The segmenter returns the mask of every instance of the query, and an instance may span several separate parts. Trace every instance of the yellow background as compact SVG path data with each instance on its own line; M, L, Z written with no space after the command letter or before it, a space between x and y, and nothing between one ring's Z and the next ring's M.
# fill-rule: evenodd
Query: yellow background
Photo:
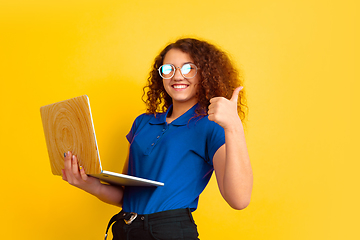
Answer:
M200 199L199 208L194 214L202 239L358 239L359 193L359 73L354 68L359 65L359 19L354 14L359 12L355 1L273 0L171 1L167 0L149 1L100 1L82 0L44 1L0 0L0 86L1 206L0 239L102 239L108 220L119 209L102 203L90 195L72 187L51 174L39 111L40 106L84 94L90 97L99 146L104 168L115 171L121 171L127 144L125 137L135 117L145 110L141 99L142 89L154 57L168 42L183 36L200 37L218 45L230 53L237 66L245 72L245 87L248 96L249 114L246 131L247 142L254 172L254 187L251 205L243 211L232 210L221 198L214 177Z

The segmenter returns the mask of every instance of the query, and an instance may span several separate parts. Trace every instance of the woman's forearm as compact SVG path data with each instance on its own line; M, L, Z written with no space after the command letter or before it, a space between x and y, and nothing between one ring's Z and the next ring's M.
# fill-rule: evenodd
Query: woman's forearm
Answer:
M121 207L123 198L124 188L120 186L102 184L97 193L93 194L95 196L102 201L109 204Z
M223 185L223 196L229 203L233 207L237 209L242 209L246 207L250 202L251 195L253 183L253 175L245 139L243 127L241 121L239 121L239 124L235 124L233 128L225 129L225 163L222 183Z

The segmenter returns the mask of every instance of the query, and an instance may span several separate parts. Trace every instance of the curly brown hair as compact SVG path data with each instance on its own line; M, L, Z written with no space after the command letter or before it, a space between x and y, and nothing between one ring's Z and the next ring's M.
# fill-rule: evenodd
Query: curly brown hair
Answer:
M198 74L200 74L199 85L197 93L198 106L195 111L197 116L203 116L207 115L207 109L210 103L210 99L214 97L223 97L230 99L235 88L239 86L243 86L243 77L239 75L239 71L235 68L227 54L213 45L205 41L191 38L181 38L165 47L155 59L152 69L149 75L147 84L144 88L143 100L146 104L147 108L146 113L153 114L166 111L172 103L172 100L165 90L163 84L163 80L158 71L159 67L163 64L163 60L167 52L172 49L178 49L183 52L188 53L198 68ZM242 121L245 117L246 102L244 90L239 92L238 105L238 113ZM145 95L146 99L144 100Z

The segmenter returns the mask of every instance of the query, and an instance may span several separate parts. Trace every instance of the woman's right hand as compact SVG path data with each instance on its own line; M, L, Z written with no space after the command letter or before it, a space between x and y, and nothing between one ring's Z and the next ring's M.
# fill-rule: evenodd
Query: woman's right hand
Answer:
M77 157L74 155L69 151L64 158L64 169L62 169L62 174L63 172L62 178L70 184L94 195L100 194L99 193L102 184L99 179L89 176L85 173L85 171L83 167L78 165Z
M123 193L124 191L123 187L119 186L112 185L102 184L99 179L89 176L85 172L84 168L78 165L77 157L70 152L67 152L64 161L64 169L61 170L63 174L62 178L70 184L83 190L95 196L101 200L107 203L117 206L122 206Z

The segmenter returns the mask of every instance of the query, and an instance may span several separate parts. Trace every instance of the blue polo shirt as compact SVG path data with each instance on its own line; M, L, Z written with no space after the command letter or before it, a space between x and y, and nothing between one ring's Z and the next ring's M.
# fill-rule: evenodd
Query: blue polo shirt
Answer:
M130 144L128 174L135 176L163 182L166 185L159 187L125 187L123 206L123 210L127 212L135 212L141 214L149 214L162 211L183 208L189 208L193 211L197 208L199 195L203 191L211 177L213 170L212 158L215 153L225 142L225 137L224 130L221 126L214 122L209 120L207 116L194 118L197 104L169 124L166 121L166 117L172 107L170 107L166 113L152 114L142 114L136 118L128 135L126 136Z

